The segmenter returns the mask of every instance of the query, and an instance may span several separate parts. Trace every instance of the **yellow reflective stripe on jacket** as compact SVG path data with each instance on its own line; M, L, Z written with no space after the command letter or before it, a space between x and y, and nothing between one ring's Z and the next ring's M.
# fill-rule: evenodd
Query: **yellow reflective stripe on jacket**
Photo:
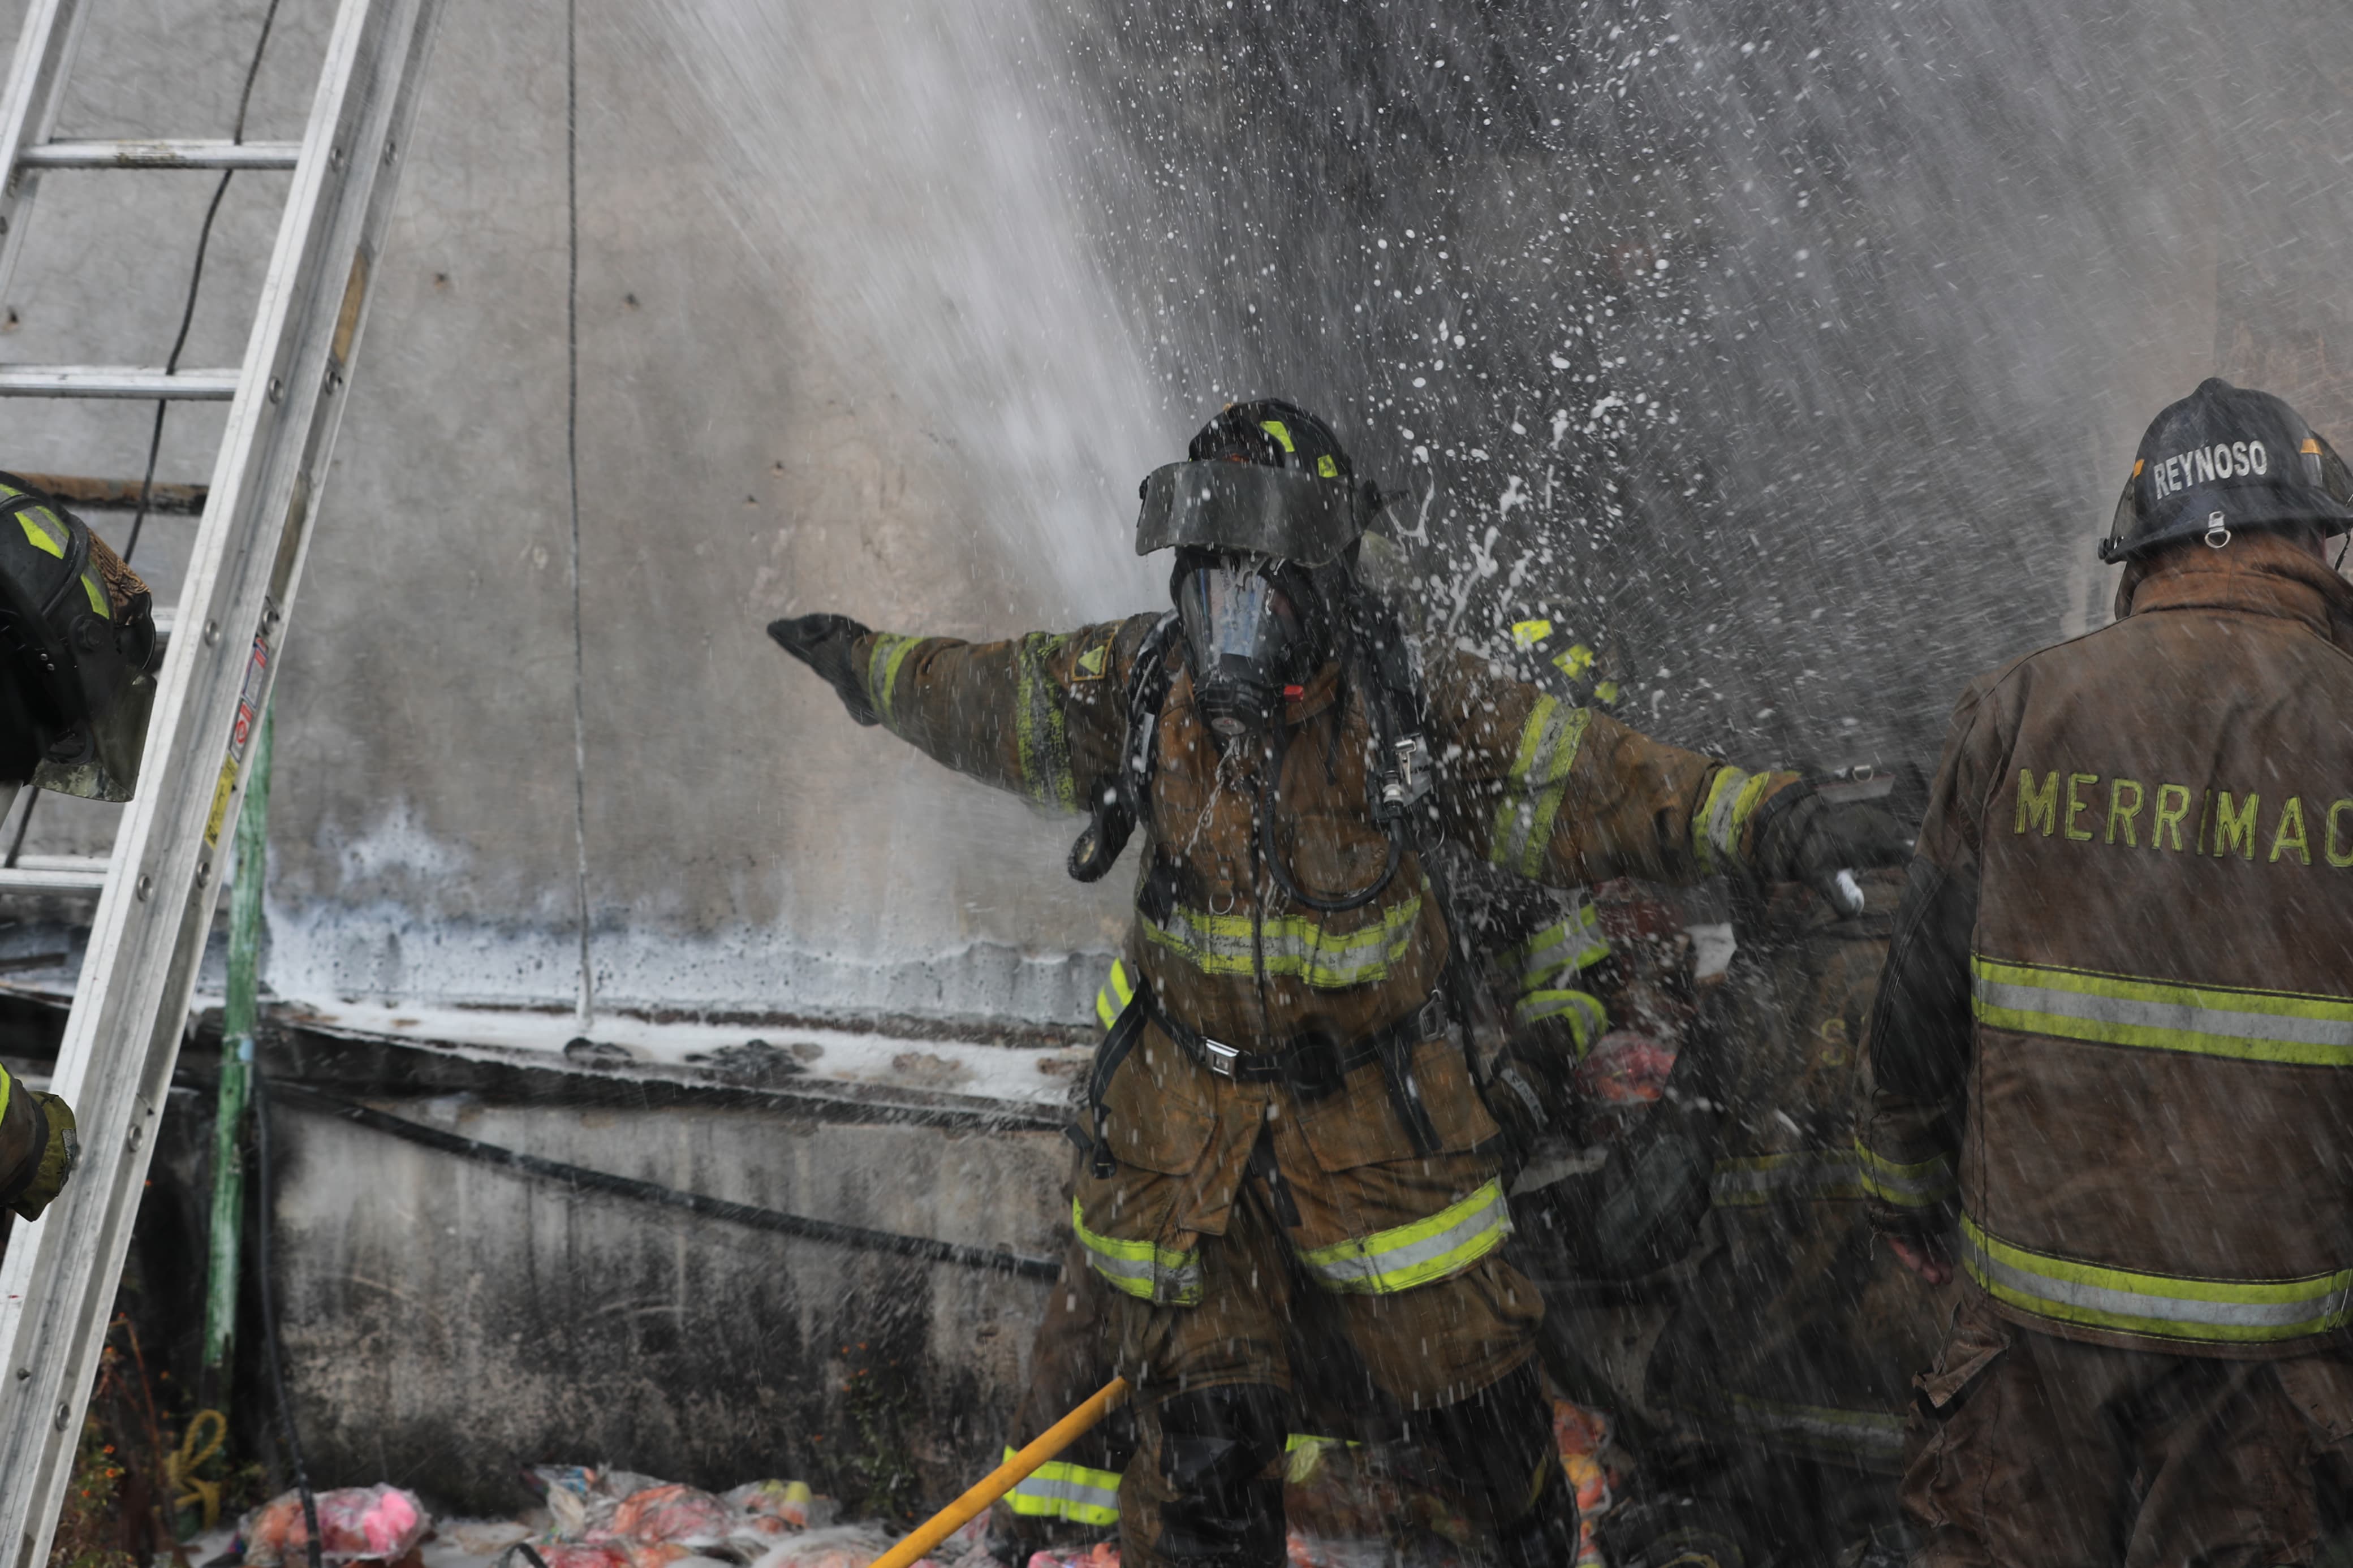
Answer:
M1779 1202L1852 1201L1866 1197L1861 1159L1854 1150L1815 1149L1779 1153L1717 1160L1711 1179L1711 1201L1717 1207L1759 1206Z
M1961 1260L1972 1278L1995 1299L2031 1314L2084 1327L2193 1342L2248 1344L2295 1340L2337 1330L2353 1320L2348 1307L2348 1291L2353 1291L2353 1269L2286 1279L2228 1280L2136 1272L2034 1252L1990 1236L1964 1213L1961 1224Z
M1731 1396L1731 1424L1746 1435L1825 1458L1848 1462L1865 1468L1884 1469L1900 1464L1905 1446L1905 1417L1894 1414L1767 1400L1735 1392Z
M1163 921L1139 912L1139 924L1147 940L1179 955L1205 974L1252 975L1256 971L1258 949L1262 948L1267 974L1299 978L1311 987L1335 989L1382 981L1412 950L1422 903L1418 894L1387 909L1377 923L1345 932L1329 932L1315 916L1294 912L1265 921L1254 933L1254 919L1243 914L1219 915L1178 906Z
M1534 990L1523 995L1514 1007L1514 1024L1526 1028L1556 1017L1566 1017L1570 1027L1577 1057L1581 1059L1608 1028L1608 1012L1599 999L1585 992L1572 989Z
M1103 1029L1109 1031L1133 998L1134 986L1121 960L1115 959L1104 984L1099 991L1095 1005L1097 1016Z
M1074 1233L1088 1254L1091 1266L1113 1287L1139 1299L1163 1305L1197 1305L1203 1296L1198 1252L1177 1252L1147 1241L1114 1239L1092 1232L1084 1224L1082 1205L1074 1197L1071 1215Z
M1972 954L1973 1009L1980 1024L2018 1032L2242 1060L2326 1067L2353 1067L2353 999L2186 984L2115 974L2017 963Z
M1096 1469L1061 1461L1050 1461L1037 1469L1006 1495L1014 1514L1028 1517L1056 1518L1081 1524L1108 1526L1117 1523L1120 1472ZM1018 1451L1008 1445L1004 1458L1009 1462Z
M1858 1176L1864 1196L1900 1208L1932 1208L1957 1191L1957 1180L1950 1159L1943 1153L1915 1163L1901 1163L1883 1158L1859 1141L1855 1146Z
M1501 1183L1490 1181L1472 1194L1427 1219L1298 1254L1301 1262L1324 1289L1342 1293L1387 1294L1398 1292L1456 1275L1501 1245L1514 1228Z
M1719 768L1713 776L1701 809L1693 818L1694 852L1704 873L1710 875L1735 870L1741 866L1740 842L1751 816L1771 784L1771 773L1750 773L1729 765Z
M14 1077L4 1066L0 1066L0 1118L4 1120L12 1100L15 1085Z
M918 637L884 633L874 637L870 652L866 678L868 699L886 721L892 717L895 683L905 657L923 638Z
M1062 688L1047 668L1047 660L1070 639L1066 634L1036 633L1021 637L1017 653L1016 735L1023 790L1037 804L1065 813L1076 812L1076 787L1070 755Z
M1581 903L1568 916L1501 955L1497 963L1521 993L1538 988L1565 973L1588 967L1609 957L1610 948L1602 931L1598 910L1590 903Z
M1507 776L1504 797L1496 814L1488 857L1490 862L1525 876L1536 876L1590 715L1588 710L1562 704L1551 697L1540 697L1525 722Z

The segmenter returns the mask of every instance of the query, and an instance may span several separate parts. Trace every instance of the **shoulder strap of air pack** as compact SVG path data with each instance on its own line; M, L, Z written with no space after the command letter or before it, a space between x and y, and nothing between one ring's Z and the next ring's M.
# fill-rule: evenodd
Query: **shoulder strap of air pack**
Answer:
M1101 879L1116 862L1132 836L1150 785L1160 712L1174 679L1166 656L1178 622L1174 610L1166 613L1145 634L1129 670L1124 728L1119 762L1108 774L1091 783L1086 797L1089 822L1069 851L1068 868L1072 879L1088 883Z

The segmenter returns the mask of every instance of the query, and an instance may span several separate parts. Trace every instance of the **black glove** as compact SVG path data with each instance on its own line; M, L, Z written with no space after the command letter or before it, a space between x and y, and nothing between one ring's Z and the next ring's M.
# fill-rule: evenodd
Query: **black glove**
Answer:
M1770 815L1758 832L1756 862L1757 874L1767 881L1798 881L1824 891L1844 914L1861 910L1834 888L1839 871L1906 864L1913 851L1913 834L1881 803L1867 800L1832 801L1802 784L1790 788L1806 792L1782 806L1778 800L1767 803Z
M869 634L870 628L848 616L832 614L817 614L770 622L766 633L786 652L805 663L834 688L851 717L862 725L873 726L881 719L866 696L853 653L854 642Z
M34 1104L42 1120L44 1144L28 1185L17 1194L11 1206L18 1215L29 1221L38 1219L46 1206L59 1194L79 1161L77 1122L70 1106L61 1098L53 1094L31 1092Z

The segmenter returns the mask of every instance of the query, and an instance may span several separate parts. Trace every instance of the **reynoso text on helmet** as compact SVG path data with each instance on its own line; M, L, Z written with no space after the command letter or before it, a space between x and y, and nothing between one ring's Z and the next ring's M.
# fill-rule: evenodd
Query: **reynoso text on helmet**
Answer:
M2270 463L2267 448L2263 441L2240 441L2226 444L2221 443L2173 455L2154 464L2151 471L2152 499L2160 500L2200 484L2242 477L2268 475Z

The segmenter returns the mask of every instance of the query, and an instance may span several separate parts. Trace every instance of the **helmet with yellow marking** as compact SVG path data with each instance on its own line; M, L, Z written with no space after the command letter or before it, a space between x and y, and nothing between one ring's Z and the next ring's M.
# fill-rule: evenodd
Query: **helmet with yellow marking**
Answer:
M1310 567L1328 566L1346 557L1383 501L1377 485L1357 481L1350 458L1327 423L1298 405L1278 399L1257 399L1227 405L1192 437L1186 461L1165 465L1141 484L1136 550L1141 555L1169 548L1191 548L1289 562Z
M2199 540L2219 550L2240 530L2309 527L2327 538L2353 528L2353 473L2293 407L2278 397L2211 377L2159 414L2142 437L2132 470L2116 507L2110 535L2100 542L2101 560L2115 563L2181 541Z
M147 671L157 647L150 593L142 580L72 511L24 479L0 472L0 784L34 784L51 791L113 801L129 800L135 785L155 686Z

